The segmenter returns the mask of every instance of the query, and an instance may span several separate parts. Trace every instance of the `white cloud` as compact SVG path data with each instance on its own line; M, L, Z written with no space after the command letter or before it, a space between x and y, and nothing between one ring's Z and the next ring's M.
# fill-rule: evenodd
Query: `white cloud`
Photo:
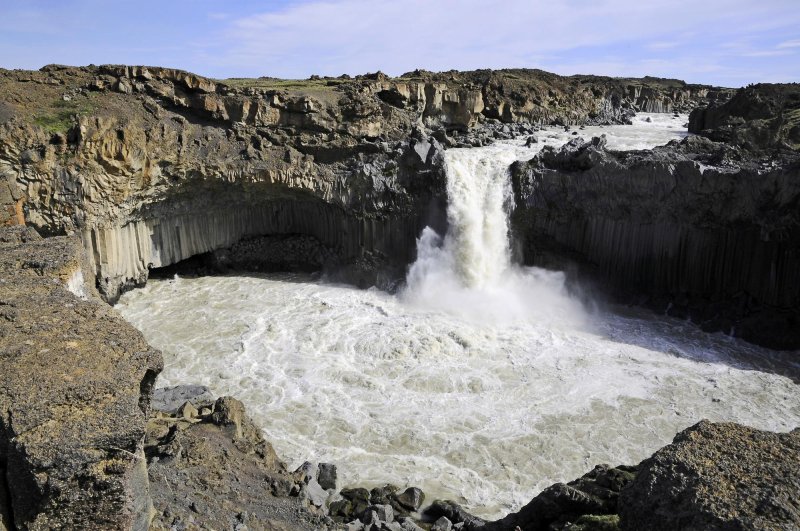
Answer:
M743 54L744 57L776 57L790 55L793 53L788 50L762 50L760 51L756 51L748 52Z
M542 58L578 49L586 50L586 63L591 64L603 54L602 48L615 46L657 50L668 50L720 35L732 40L740 37L741 28L762 29L800 22L800 9L793 16L776 16L776 9L792 6L784 0L765 0L755 5L749 0L658 0L632 2L628 0L508 0L501 3L478 0L405 0L314 0L304 3L293 3L280 10L240 18L231 22L224 34L224 53L210 55L210 63L242 74L305 77L313 73L328 75L363 73L380 69L393 75L419 68L434 70L512 67L545 67L552 63ZM701 58L712 50L698 46L693 53Z
M800 47L800 39L796 40L791 40L780 43L777 47L778 49L793 48Z
M675 48L681 45L683 43L679 41L658 41L647 44L646 47L651 50L663 50Z

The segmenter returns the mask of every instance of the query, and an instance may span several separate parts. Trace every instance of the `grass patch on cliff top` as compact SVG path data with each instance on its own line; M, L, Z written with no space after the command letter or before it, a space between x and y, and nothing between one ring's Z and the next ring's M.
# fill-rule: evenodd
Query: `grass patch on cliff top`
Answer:
M49 133L53 134L58 133L65 133L75 122L74 116L84 116L90 114L95 111L96 105L87 97L79 97L68 102L61 99L56 100L51 103L49 107L43 109L35 114L32 121Z
M341 84L347 82L347 80L330 79L308 79L300 80L269 78L263 77L261 78L232 78L215 80L221 83L236 88L254 88L266 90L304 90L315 89L332 90Z

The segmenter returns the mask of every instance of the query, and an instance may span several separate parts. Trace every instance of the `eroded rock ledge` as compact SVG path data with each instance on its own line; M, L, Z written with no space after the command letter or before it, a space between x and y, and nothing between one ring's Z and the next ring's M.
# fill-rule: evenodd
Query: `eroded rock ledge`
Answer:
M94 294L92 271L87 268L82 245L77 238L57 237L43 240L31 228L0 228L0 517L0 529L147 529L152 514L144 449L145 424L152 387L162 365L161 354L146 343L140 334Z

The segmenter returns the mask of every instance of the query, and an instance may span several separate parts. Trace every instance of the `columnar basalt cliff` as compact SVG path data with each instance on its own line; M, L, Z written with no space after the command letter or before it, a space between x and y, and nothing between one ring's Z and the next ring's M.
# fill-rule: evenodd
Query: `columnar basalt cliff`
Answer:
M746 88L725 105L695 111L691 120L705 136L691 137L651 151L618 153L606 151L604 139L574 140L559 150L546 149L530 162L515 164L512 170L517 206L514 218L517 232L524 240L527 262L548 264L569 257L583 266L584 270L630 294L645 294L647 304L676 316L690 317L709 331L723 331L778 349L800 349L800 157L797 150L797 122L800 111L800 86ZM754 118L742 116L745 99L767 109ZM716 129L701 130L712 123ZM723 137L731 142L713 142Z
M444 176L440 142L451 143L453 135L492 121L550 123L619 123L636 111L684 109L724 93L706 87L659 79L628 80L591 77L564 78L538 71L518 70L436 74L417 71L392 80L380 73L355 79L332 79L289 82L273 79L213 81L179 70L145 67L111 66L76 68L49 66L38 72L4 71L0 77L0 197L5 222L24 222L47 234L77 233L82 236L103 297L113 302L124 288L144 283L150 268L165 266L207 251L228 247L244 237L281 234L311 235L330 251L335 265L345 265L368 256L372 263L410 261L416 237L426 223L443 230Z

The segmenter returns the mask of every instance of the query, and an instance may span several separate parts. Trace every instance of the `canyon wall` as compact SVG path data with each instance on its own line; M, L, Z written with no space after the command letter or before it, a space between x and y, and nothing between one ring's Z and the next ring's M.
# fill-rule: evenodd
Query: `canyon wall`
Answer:
M605 281L649 297L649 302L698 319L707 329L735 330L745 338L778 347L797 345L800 238L794 100L788 96L769 108L780 120L737 113L741 100L725 108L728 91L657 79L630 80L577 76L566 78L538 71L414 72L393 80L379 73L357 79L325 79L291 82L270 79L214 81L174 69L114 66L77 68L50 66L36 72L0 71L0 225L29 225L0 230L0 528L147 528L152 515L143 440L152 384L161 368L161 356L96 296L112 302L123 289L144 282L150 269L231 245L245 237L302 234L329 248L342 264L369 255L402 262L412 260L415 239L422 224L441 223L445 181L441 149L467 131L502 123L620 123L636 111L688 110L702 102L709 106L693 115L692 126L712 140L696 138L646 153L607 153L600 141L571 143L559 152L546 150L533 161L514 165L513 182L517 205L513 221L528 263L572 257ZM750 133L741 133L741 124L756 124Z
M374 263L403 264L413 259L416 238L425 223L443 231L444 171L441 150L467 131L501 122L568 123L620 123L637 110L681 110L709 98L715 89L669 80L629 80L595 77L561 77L539 71L522 70L433 73L417 71L391 79L380 73L356 78L294 81L268 79L215 81L179 70L138 66L64 67L53 65L36 72L1 71L0 80L0 223L28 223L44 234L76 234L82 237L103 297L113 302L123 289L143 283L150 268L165 266L200 253L229 246L243 238L271 234L311 235L329 248L339 266L367 256Z
M673 316L692 318L707 330L728 332L754 342L780 349L800 349L800 165L796 156L788 154L782 164L773 166L774 159L758 160L734 147L697 136L646 152L615 153L605 150L603 139L573 140L559 151L546 150L529 162L515 164L512 170L517 206L513 220L519 236L523 239L527 263L552 264L570 256L590 278Z

